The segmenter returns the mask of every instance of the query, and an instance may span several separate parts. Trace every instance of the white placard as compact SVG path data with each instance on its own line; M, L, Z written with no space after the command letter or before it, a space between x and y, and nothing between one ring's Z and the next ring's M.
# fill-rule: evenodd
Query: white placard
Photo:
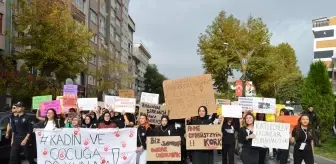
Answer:
M93 110L97 110L98 103L97 98L78 98L77 100L78 106L81 111L86 111L91 110L89 111Z
M115 106L114 111L119 112L123 112L123 111L127 113L135 113L136 99L134 98L123 98L117 97L119 98L115 98Z
M107 109L114 109L115 107L115 98L119 98L119 96L113 96L105 95L104 100L106 110Z
M223 117L236 118L242 118L242 107L238 105L222 105L222 115Z
M147 103L155 104L159 104L159 94L148 93L146 92L142 92L141 94L141 98L140 102Z
M61 164L65 163L106 164L136 164L136 154L137 128L114 129L110 129L70 128L64 128L62 129L51 130L37 129L36 128L37 159L37 164Z
M253 104L254 100L253 102L253 97L238 97L238 105L239 105L241 106L243 110L252 110L253 108Z
M276 99L274 98L267 98L253 97L253 111L257 113L274 114L276 113Z
M286 123L267 122L263 121L255 121L254 124L254 130L253 134L255 134L256 138L252 140L252 146L259 147L265 147L270 148L283 149L288 150L289 144L289 140L290 134L289 136L290 130L290 124Z

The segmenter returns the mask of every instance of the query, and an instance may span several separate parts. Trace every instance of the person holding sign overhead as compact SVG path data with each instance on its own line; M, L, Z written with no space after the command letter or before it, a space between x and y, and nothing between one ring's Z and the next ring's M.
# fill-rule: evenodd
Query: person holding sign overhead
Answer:
M314 148L313 129L312 130L309 126L310 121L308 115L303 114L300 118L299 117L298 123L294 129L293 128L291 142L296 144L294 146L294 151L293 155L294 159L294 164L301 164L303 160L306 164L314 164L314 154L313 156Z
M192 152L192 164L213 164L214 162L214 155L213 150L196 150ZM192 120L190 118L186 118L186 124L191 125L208 125L213 124L214 118L214 117L209 118L207 111L207 107L205 106L200 106L198 109L198 116L196 119Z
M146 114L142 113L140 115L138 128L137 133L137 151L136 149L137 155L137 164L146 164L147 162L146 153L147 143L146 145L147 140L147 136L151 136L152 134L152 130L149 123L148 117Z
M56 110L52 108L51 108L47 110L47 116L45 117L41 117L38 115L39 111L36 112L36 118L41 121L37 126L39 128L43 128L49 130L54 130L56 128L60 128L64 127L64 122L60 120L57 116Z
M242 149L242 158L243 164L258 164L259 162L259 148L255 147L252 146L252 139L254 139L256 137L254 133L253 135L254 125L254 121L255 119L252 113L248 112L250 113L246 113L243 120L243 127L241 128L240 129L238 137L238 141L242 144L243 144Z

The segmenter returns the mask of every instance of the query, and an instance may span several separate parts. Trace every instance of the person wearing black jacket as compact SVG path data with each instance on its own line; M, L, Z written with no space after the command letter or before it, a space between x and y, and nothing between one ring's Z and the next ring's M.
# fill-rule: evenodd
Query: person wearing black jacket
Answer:
M320 147L321 146L319 142L319 131L320 133L319 121L317 115L314 111L314 109L313 105L310 105L307 111L306 111L301 114L306 115L309 117L310 125L312 125L313 132L314 136L314 145L318 147Z
M29 164L35 164L34 159L33 153L31 150L31 139L30 137L33 131L33 127L32 122L27 114L24 113L24 109L23 104L22 102L19 102L15 105L17 110L17 115L15 116L11 119L12 135L11 146L12 144L10 155L10 164L16 164L20 163L20 152L22 148L24 153L26 159L28 160Z
M139 124L137 132L137 151L136 149L137 155L137 164L147 164L146 151L147 146L146 141L147 136L152 136L152 130L150 126L147 114L141 113L143 114L140 114Z
M192 164L213 164L214 162L214 151L212 150L194 150L196 151L192 151ZM215 117L212 116L210 119L207 112L207 107L203 106L200 106L198 109L198 116L196 119L192 120L189 118L186 119L189 125L208 125L213 124Z
M95 121L90 115L86 115L83 122L82 127L83 128L97 128L97 125Z
M243 121L244 127L240 128L238 136L238 139L239 143L243 144L242 149L242 158L243 164L258 164L259 162L259 148L255 147L252 146L252 139L254 139L256 137L254 133L253 135L254 125L254 117L252 113L247 113L244 118Z
M179 136L176 131L175 127L172 126L168 124L169 120L169 117L167 115L163 115L161 118L161 125L155 128L154 135L157 136ZM179 162L169 162L161 161L158 161L154 162L150 162L153 164L175 164Z
M236 130L233 123L233 119L231 118L225 118L223 123L222 126L222 148L222 163L225 164L229 163L230 164L234 164L234 160L235 142L235 132Z

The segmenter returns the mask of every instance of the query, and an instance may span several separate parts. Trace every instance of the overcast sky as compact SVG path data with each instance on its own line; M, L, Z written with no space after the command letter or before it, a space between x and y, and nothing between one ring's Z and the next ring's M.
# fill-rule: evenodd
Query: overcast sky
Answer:
M222 9L227 12L242 20L246 20L250 14L254 17L261 17L273 34L271 41L272 44L277 44L281 42L287 42L291 44L295 50L300 68L305 75L308 72L310 64L313 58L313 48L312 19L324 17L336 16L336 0L236 0L131 0L129 12L136 24L135 41L141 40L149 50L152 56L150 62L157 65L161 73L172 79L187 76L198 75L204 73L200 59L196 52L197 48L198 37L214 19Z

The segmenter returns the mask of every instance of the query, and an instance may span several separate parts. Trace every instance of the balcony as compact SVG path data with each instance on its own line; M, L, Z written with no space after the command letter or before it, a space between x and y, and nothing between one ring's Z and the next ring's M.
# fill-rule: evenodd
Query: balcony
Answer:
M71 7L72 17L73 15L74 19L76 19L82 22L85 22L85 14L79 9L74 5L72 3Z

